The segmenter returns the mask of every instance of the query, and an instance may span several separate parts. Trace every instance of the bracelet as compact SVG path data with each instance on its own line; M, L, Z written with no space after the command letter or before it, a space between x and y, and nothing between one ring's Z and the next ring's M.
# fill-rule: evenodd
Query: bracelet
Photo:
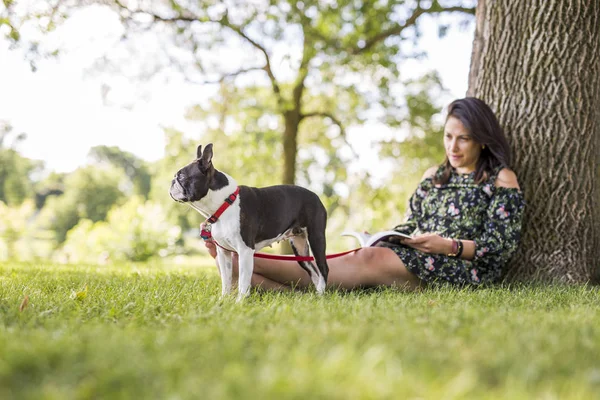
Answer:
M464 248L463 244L461 240L458 240L458 250L455 257L459 259L462 253Z
M459 245L457 241L453 239L452 240L452 247L450 253L447 254L447 256L452 257L456 257L458 253L459 249Z
M451 252L447 254L447 256L452 257L458 258L460 257L462 253L464 248L463 244L461 240L456 240L452 239L452 247Z

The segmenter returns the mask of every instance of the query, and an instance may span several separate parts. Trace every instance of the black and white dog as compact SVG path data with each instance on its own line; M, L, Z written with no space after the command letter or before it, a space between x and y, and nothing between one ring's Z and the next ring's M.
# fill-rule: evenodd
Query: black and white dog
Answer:
M328 275L328 266L326 260L326 239L325 234L327 215L326 209L316 194L304 188L293 185L280 185L262 188L238 186L235 180L228 175L214 168L212 164L213 145L208 143L203 152L201 144L197 149L197 159L178 171L171 184L170 195L175 201L186 203L207 218L205 232L217 242L217 257L222 283L222 297L231 292L232 284L232 251L238 252L239 258L238 301L248 295L254 266L253 256L256 251L276 241L288 239L296 256L308 256L310 247L317 265L309 261L299 261L300 266L308 273L319 294L324 292Z

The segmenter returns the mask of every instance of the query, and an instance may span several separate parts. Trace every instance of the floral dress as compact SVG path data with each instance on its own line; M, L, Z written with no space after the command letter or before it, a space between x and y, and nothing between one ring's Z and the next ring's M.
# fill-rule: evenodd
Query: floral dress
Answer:
M409 234L436 233L443 237L475 241L475 257L471 261L440 254L427 254L407 246L389 243L381 243L382 246L390 247L401 259L407 268L425 282L444 281L454 284L472 284L476 285L497 280L501 275L502 269L516 250L520 240L521 222L525 202L521 191L515 188L495 187L495 181L500 168L497 168L487 180L480 184L475 183L473 174L459 174L453 171L447 184L441 185L434 185L431 177L422 181L410 199L410 208L407 221L393 229ZM443 170L441 166L435 174L441 174Z

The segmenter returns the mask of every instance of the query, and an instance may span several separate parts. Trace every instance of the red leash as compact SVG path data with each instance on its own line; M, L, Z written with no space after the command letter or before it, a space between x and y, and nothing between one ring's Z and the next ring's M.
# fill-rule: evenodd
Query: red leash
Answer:
M314 261L314 257L310 256L296 256L274 255L266 253L255 253L254 256L258 258L272 259L276 260L295 261ZM337 258L360 250L360 247L355 249L349 250L341 253L337 253L328 255L326 255L326 259Z
M302 256L280 255L276 255L265 253L255 253L254 257L258 258L278 260L287 261L314 261L314 257L310 256ZM360 247L355 249L349 250L344 252L327 255L325 259L330 259L340 257L360 250ZM232 251L220 245L214 239L209 241L211 241L221 248L225 250Z

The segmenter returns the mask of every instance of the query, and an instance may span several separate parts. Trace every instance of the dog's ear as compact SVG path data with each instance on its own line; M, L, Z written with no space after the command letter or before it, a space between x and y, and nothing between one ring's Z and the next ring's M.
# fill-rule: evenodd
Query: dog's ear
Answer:
M202 156L202 145L199 145L197 149L197 159L200 159Z
M212 150L213 145L210 142L204 149L199 161L199 164L201 171L206 172L211 166L213 153ZM199 152L200 150L200 146L198 150Z

